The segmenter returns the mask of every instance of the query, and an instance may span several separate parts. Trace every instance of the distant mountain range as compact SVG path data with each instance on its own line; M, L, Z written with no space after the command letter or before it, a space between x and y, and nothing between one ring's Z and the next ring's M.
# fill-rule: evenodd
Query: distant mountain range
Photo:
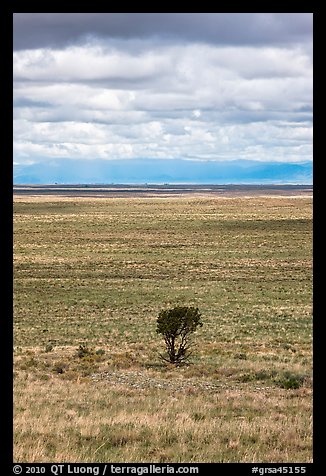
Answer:
M108 160L96 159L90 160L68 159L57 159L28 165L19 164L14 166L14 184L51 184L56 183L69 184L91 183L95 184L114 183L169 183L250 184L264 184L273 183L284 184L288 183L301 184L312 184L313 170L312 162L296 163L250 161L251 160L215 161L202 161L175 159L140 159Z

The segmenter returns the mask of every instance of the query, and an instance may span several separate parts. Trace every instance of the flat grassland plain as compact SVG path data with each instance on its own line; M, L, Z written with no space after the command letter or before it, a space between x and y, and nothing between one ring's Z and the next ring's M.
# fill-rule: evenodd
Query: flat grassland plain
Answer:
M58 187L54 189L16 187L14 198L14 461L22 462L312 462L312 190L305 188L204 188L138 188L102 190ZM161 361L157 353L163 352L163 340L155 332L159 310L176 305L198 306L203 315L204 326L194 334L196 348L190 365L176 368Z

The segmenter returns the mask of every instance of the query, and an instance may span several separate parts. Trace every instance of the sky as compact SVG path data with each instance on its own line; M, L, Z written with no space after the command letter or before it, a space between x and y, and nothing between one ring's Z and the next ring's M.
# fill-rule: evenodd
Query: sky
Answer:
M13 65L14 85L14 183L71 182L147 181L192 181L219 182L222 178L220 170L231 170L222 180L312 182L312 14L305 13L15 13ZM244 167L252 171L244 178L236 170ZM281 163L283 173L275 179L275 169L280 170ZM260 174L255 176L258 161ZM112 175L113 167L121 172ZM189 170L195 170L189 179Z

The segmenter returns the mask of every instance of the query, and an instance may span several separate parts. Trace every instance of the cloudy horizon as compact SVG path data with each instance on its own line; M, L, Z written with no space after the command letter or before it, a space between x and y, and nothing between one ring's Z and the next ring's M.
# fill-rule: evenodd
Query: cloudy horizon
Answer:
M219 165L236 161L270 164L312 165L312 13L156 14L152 13L68 14L14 13L14 182L27 178L38 182L38 169L48 168L47 178L52 181L51 172L62 168L59 180L65 181L65 163L71 174L71 163L75 166L77 179L79 167L89 167L93 181L111 181L108 175L94 177L92 166L100 161L123 161L155 168L155 161L178 161L178 174L169 176L171 181L182 175L180 168L186 171L190 161L201 162L203 171L212 169L206 164L213 162ZM303 178L283 177L283 181L311 181L312 176L309 172ZM263 181L270 179L267 166ZM146 169L139 176L146 176Z

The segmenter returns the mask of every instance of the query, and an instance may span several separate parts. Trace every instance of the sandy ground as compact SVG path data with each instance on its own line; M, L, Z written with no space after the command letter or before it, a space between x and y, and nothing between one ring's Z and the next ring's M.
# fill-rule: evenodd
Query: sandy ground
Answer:
M310 185L203 185L100 185L89 185L85 186L71 185L15 185L13 188L14 197L41 196L71 197L100 198L129 198L136 197L140 198L189 197L193 196L198 197L239 197L270 196L280 196L293 197L312 196L314 188Z

